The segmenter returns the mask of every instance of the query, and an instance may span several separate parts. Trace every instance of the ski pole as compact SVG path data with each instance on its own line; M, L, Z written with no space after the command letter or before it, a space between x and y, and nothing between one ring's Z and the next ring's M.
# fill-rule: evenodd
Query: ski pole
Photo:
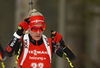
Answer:
M75 68L74 67L72 64L72 63L66 53L65 53L60 45L59 41L57 44L56 42L56 46L60 46L60 50L61 49L63 53L66 58L66 59L69 63L71 68Z
M63 53L63 54L66 58L66 59L69 63L71 68L75 68L74 67L72 64L72 63L67 55L63 50L62 47L61 47L59 42L57 43L54 42L54 44L56 47L60 46L60 48ZM52 39L54 39L54 36L51 36ZM53 30L50 31L53 32ZM53 34L53 33L52 32L52 34Z
M5 68L4 62L1 60L0 59L2 67L3 68Z
M3 68L5 68L4 62L3 62L6 58L4 51L1 45L0 46L0 60L2 67Z
M0 59L2 67L3 68L5 68L4 61L3 63L1 52L0 53Z
M18 59L20 55L21 51L21 48L23 44L22 41L23 43L23 36L21 42L21 43L19 48L17 57L16 58L14 68L16 68L17 67Z

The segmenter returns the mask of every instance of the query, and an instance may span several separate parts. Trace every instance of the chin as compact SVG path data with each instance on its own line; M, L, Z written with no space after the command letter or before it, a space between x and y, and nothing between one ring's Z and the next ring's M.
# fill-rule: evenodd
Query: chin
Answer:
M39 40L42 38L35 38L34 40L38 41Z

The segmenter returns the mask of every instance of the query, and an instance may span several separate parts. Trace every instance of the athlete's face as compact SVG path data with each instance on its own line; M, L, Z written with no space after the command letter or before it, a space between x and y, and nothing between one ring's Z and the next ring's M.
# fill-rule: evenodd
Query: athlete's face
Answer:
M38 25L34 25L33 28L30 29L30 34L34 40L38 41L39 40L40 40L43 33L42 29L40 28L44 25L36 24Z

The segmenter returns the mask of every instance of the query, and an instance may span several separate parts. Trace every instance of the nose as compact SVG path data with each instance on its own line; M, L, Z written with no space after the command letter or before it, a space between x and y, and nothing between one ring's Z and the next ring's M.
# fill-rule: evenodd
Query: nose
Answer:
M37 33L38 34L41 32L38 30Z

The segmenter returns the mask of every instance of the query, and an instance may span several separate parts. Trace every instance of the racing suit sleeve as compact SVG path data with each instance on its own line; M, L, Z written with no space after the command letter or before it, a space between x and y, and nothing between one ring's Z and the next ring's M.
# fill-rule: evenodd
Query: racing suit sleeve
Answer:
M66 59L65 53L69 59L70 61L71 59L71 61L75 59L76 56L74 54L71 48L61 39L60 42L61 43L57 46L55 46L55 52L58 56L64 58L62 59Z
M18 30L14 33L12 38L10 42L9 42L5 51L6 55L10 57L16 54L19 49L18 49L20 45L20 40L23 34L23 32L28 30L29 26L28 26L30 22L30 19L29 21L30 18L25 18L24 21L21 21L18 27Z
M13 35L12 39L11 40L7 45L6 49L5 49L5 53L9 57L13 56L14 55L17 54L17 51L19 50L19 47L21 42L20 40L21 40L21 36L23 33L22 33L23 32L23 29L20 30L19 29L14 34L16 33L18 36L15 35ZM19 37L18 36L19 36Z

